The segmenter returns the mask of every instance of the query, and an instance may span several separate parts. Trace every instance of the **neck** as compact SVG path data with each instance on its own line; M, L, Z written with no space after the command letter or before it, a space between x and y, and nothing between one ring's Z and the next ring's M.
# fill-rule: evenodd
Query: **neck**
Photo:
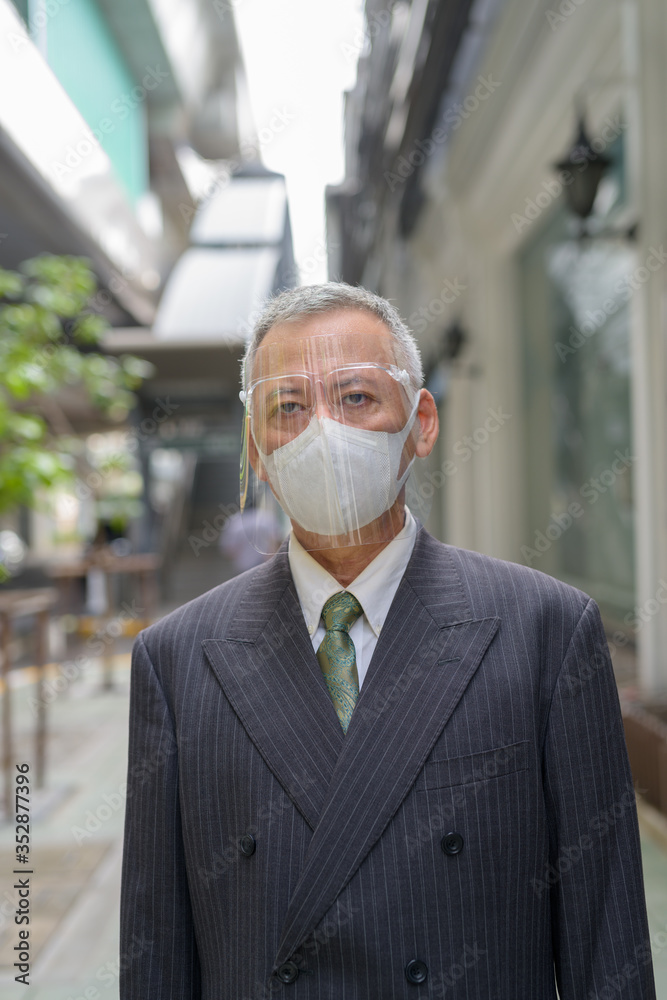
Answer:
M397 500L394 505L379 518L356 533L354 542L347 544L332 544L333 539L304 531L298 524L292 522L294 534L300 543L318 563L344 587L348 586L396 536L403 528L405 521L405 510L402 500Z

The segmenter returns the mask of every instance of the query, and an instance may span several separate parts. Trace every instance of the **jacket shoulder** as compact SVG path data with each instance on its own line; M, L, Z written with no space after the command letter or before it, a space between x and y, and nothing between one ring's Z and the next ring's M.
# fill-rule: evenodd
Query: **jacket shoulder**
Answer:
M427 535L427 546L440 562L458 574L473 615L519 616L525 622L539 620L546 623L557 619L562 624L569 623L573 628L591 601L589 595L574 587L538 570L477 552L439 542Z
M591 599L589 595L577 588L539 570L514 562L486 555L478 552L452 546L445 546L452 554L468 577L472 579L486 578L513 584L522 588L559 594L584 605Z

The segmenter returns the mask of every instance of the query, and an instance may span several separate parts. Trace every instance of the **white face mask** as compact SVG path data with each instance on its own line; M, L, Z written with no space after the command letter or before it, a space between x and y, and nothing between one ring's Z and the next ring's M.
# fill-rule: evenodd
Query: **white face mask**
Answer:
M267 455L257 449L275 493L287 516L309 532L332 536L349 534L372 522L392 506L408 477L414 456L401 476L398 475L405 442L412 429L419 402L419 393L403 430L394 433L368 430L352 427L331 419L313 417L305 430L291 441Z

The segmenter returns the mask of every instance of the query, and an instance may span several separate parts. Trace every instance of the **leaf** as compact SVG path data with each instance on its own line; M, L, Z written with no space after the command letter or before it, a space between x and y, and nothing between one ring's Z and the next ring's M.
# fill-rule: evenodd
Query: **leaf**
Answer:
M115 359L94 350L108 325L105 319L91 310L90 301L97 288L97 281L86 258L44 254L20 264L19 271L0 270L0 513L23 505L34 505L44 489L72 480L76 454L80 452L81 441L54 437L46 422L34 414L25 412L33 397L58 394L67 407L67 394L62 391L74 383L84 386L93 405L109 419L123 419L136 402L130 389L137 387L151 370L140 358Z
M152 377L156 371L155 366L150 362L132 355L122 355L119 359L122 369L127 376L134 382L136 379L139 385L144 379Z
M0 297L7 298L18 298L23 292L25 282L22 276L15 272L0 268Z
M111 326L104 317L91 313L87 313L77 319L72 329L72 335L75 341L82 344L98 344L102 336Z
M22 438L29 441L39 441L44 437L46 430L46 425L44 421L36 416L12 413L9 419L9 425L8 429L18 438Z

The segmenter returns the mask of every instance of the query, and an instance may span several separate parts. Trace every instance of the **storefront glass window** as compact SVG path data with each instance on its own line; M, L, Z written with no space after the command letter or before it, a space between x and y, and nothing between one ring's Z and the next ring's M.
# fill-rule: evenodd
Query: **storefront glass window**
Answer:
M633 470L630 411L630 304L636 285L634 252L630 242L605 236L582 240L573 235L572 220L563 205L526 246L519 262L523 314L525 431L528 513L522 556L526 563L581 587L597 599L610 619L620 621L634 605L633 508L632 492ZM612 223L623 197L621 145L616 148L616 168L599 200L606 210L597 223Z

